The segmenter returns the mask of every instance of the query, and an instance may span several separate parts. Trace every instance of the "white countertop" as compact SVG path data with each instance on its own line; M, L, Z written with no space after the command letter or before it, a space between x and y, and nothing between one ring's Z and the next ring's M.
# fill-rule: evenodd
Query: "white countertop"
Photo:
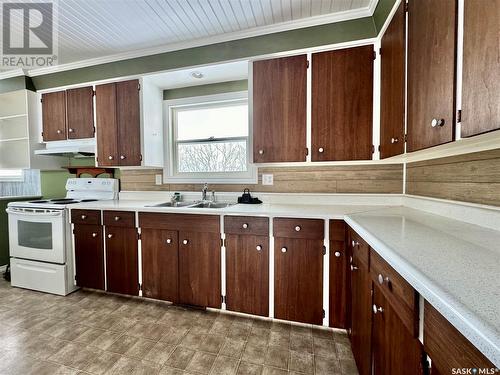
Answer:
M345 219L350 226L418 291L420 295L428 301L485 355L500 368L500 231L493 230L405 207L394 207L369 212L347 215Z

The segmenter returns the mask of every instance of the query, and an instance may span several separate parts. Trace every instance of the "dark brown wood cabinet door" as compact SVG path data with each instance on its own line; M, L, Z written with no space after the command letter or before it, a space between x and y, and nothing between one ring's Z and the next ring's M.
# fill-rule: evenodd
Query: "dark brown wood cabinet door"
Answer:
M373 374L378 375L403 374L414 375L418 375L422 374L422 348L420 343L405 326L395 311L384 297L381 291L376 287L374 287L373 303L372 328Z
M50 141L65 140L67 136L66 130L66 92L63 91L42 94L42 111L43 133L43 141Z
M466 0L464 11L464 29L462 99L461 136L466 137L486 132L500 128L500 11L500 2L496 0Z
M130 80L116 83L116 113L118 125L118 154L120 166L141 166L141 148L140 125L139 80Z
M220 259L221 243L220 234L183 231L179 232L179 303L182 304L206 307L221 308L221 272Z
M170 301L174 303L178 303L178 232L172 231L143 228L141 234L142 266L142 290L145 297Z
M75 225L74 228L75 263L76 267L76 282L78 286L102 290L105 288L104 277L104 257L103 244L102 227L99 225Z
M96 108L97 156L98 166L115 166L119 165L118 154L118 127L116 105L116 83L96 85Z
M405 117L405 27L406 23L404 7L403 1L398 8L386 31L381 40L381 92L380 115L380 157L381 159L401 154L404 152Z
M373 113L373 68L374 52L373 45L316 53L312 54L312 147L311 156L313 161L358 160L365 160L372 159L373 149L372 135Z
M107 226L105 231L106 255L106 268L107 290L111 292L132 295L138 295L139 290L138 273L138 245L137 232L136 228L116 227Z
M353 353L358 369L360 375L367 375L371 374L371 334L372 312L371 281L368 270L365 266L360 263L354 258L351 267L351 345Z
M305 161L307 153L306 146L307 69L307 55L294 56L253 62L253 148L254 162L258 163L273 162L292 162Z
M319 325L323 322L323 240L316 240L275 237L274 263L274 300L275 318Z
M268 316L269 310L269 237L265 236L243 235L228 234L225 239L226 255L226 304L228 310L263 316Z
M67 121L68 139L74 139L90 138L94 137L93 87L89 86L80 88L72 89L66 91L67 111Z
M345 250L345 241L330 241L330 258L329 271L330 275L329 288L330 299L329 306L329 326L337 328L347 328L346 324L347 310L347 277L348 257Z
M456 32L457 5L456 0L409 0L408 27L408 69L407 148L410 152L453 141L455 126L455 88Z

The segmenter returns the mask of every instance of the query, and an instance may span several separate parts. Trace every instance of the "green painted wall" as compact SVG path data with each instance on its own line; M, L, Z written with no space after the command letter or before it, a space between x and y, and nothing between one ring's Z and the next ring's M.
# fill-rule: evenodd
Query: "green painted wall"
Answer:
M34 85L30 77L22 76L17 76L9 78L0 80L0 93L15 91L23 89L27 89L33 91L35 91Z
M244 91L248 89L248 80L244 80L232 81L203 85L193 86L174 89L168 90L163 90L163 99L166 100L207 95L217 94L231 92Z
M386 20L390 13L390 12L397 0L379 0L377 6L373 15L373 20L377 35L379 34Z

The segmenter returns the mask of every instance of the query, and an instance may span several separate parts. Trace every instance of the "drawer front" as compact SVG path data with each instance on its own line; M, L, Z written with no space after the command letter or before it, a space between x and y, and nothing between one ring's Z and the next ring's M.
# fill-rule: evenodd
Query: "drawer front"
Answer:
M274 218L273 223L273 231L274 237L291 238L316 239L324 239L324 221L319 219Z
M183 231L193 231L203 233L220 233L220 215L188 214L153 213L141 212L139 215L139 227L144 228L161 229Z
M75 224L86 224L101 225L101 211L97 210L84 210L76 209L71 211L71 222Z
M269 218L261 217L233 216L224 216L224 232L228 234L243 234L254 235L269 236Z
M329 237L330 241L340 241L345 242L346 238L346 225L344 221L342 220L330 220L329 225Z
M352 258L363 265L368 269L369 263L369 246L354 230L350 229L350 243L348 244L351 248Z
M370 253L370 274L373 281L378 287L392 306L411 333L418 335L418 297L416 292L410 284L400 275L375 251L371 248Z
M135 212L119 211L104 211L103 217L104 225L108 226L129 227L135 227Z

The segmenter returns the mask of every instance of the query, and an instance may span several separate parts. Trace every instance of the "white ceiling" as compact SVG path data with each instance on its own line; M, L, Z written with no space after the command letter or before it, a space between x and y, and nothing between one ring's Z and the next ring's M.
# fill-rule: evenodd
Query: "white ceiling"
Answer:
M129 54L134 51L179 47L193 41L202 41L206 44L220 40L221 35L226 39L232 39L301 27L338 21L342 19L356 18L370 14L378 0L58 0L59 48L59 64L73 63L91 59L102 59L112 55ZM38 0L27 0L34 2Z

